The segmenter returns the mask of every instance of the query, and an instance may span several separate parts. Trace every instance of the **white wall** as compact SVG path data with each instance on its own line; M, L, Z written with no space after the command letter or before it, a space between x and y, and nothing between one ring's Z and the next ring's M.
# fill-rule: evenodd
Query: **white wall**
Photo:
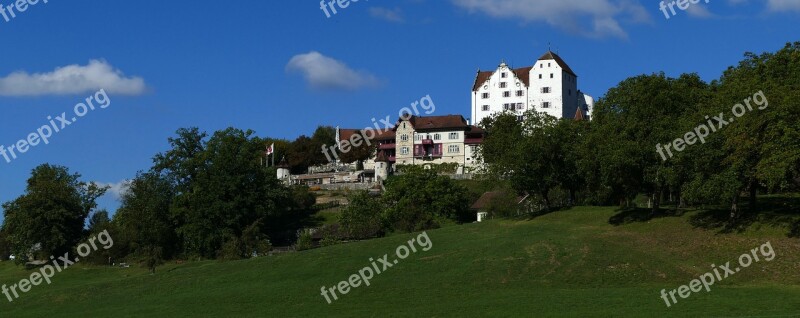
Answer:
M504 111L504 104L509 104L513 103L515 106L514 113L520 115L525 112L528 108L527 96L528 92L525 85L504 62L493 73L487 82L481 84L477 91L473 92L472 101L472 115L470 123L476 125L480 123L483 118L490 117L492 114ZM516 96L516 90L523 90L523 96ZM482 97L483 93L489 93L489 99L483 99ZM489 111L483 111L483 105L489 105ZM503 92L510 92L510 97L503 97ZM522 109L517 109L516 105L522 103ZM501 88L501 83L506 83L506 88ZM501 77L503 73L506 73L506 78Z

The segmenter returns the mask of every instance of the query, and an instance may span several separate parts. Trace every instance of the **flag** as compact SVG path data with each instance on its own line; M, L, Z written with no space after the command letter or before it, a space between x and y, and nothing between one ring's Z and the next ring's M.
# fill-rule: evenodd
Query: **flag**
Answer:
M271 144L271 145L267 147L266 152L267 155L271 155L270 154L274 153L274 143Z

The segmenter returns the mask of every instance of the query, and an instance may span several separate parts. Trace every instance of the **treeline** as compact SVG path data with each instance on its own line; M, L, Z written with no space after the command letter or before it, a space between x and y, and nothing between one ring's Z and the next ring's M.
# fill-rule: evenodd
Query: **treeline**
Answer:
M749 207L756 208L756 194L797 191L800 177L800 42L795 42L774 53L754 54L748 52L739 64L726 70L719 79L706 83L696 74L684 74L672 79L662 73L628 78L609 90L595 105L592 121L558 120L540 113L529 112L521 123L513 115L501 114L487 119L482 123L489 133L481 150L491 175L509 182L518 193L535 195L546 209L552 208L553 196L570 204L615 205L629 206L640 193L648 197L654 213L658 213L661 203L670 200L679 206L695 206L709 204L730 206L732 219L741 215L740 197L749 198Z
M106 211L95 211L96 201L107 189L81 181L79 175L70 173L66 167L43 165L34 170L24 195L3 205L5 220L0 236L19 264L34 259L42 259L68 251L93 232L108 230L116 244L98 260L104 264L108 259L147 263L152 270L165 259L181 258L230 259L250 257L268 252L274 243L291 244L297 231L314 211L315 197L304 187L286 187L277 179L275 169L262 166L265 140L253 136L253 132L229 128L210 135L193 128L178 130L177 135L169 139L170 149L155 156L150 170L140 172L130 182L121 199L121 206L110 220ZM87 230L83 229L88 217L90 221Z
M277 154L275 161L276 164L285 156L292 174L304 174L308 172L308 168L312 166L326 164L330 162L328 155L331 160L335 159L345 163L362 162L368 159L375 153L376 144L368 145L364 143L357 147L351 147L348 152L343 153L337 149L335 157L330 149L327 156L323 150L323 146L329 149L333 146L336 146L336 131L334 127L328 126L319 126L310 137L305 135L301 135L292 141L281 139L266 138L264 141L266 145L275 144L275 150Z

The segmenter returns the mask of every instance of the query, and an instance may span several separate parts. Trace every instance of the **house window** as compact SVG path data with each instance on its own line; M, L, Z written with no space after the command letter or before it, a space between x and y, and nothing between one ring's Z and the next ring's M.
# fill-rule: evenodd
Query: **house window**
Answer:
M550 77L551 79L554 78L554 74L552 73L550 73Z
M502 72L501 74L501 78L507 78L507 74L506 72Z
M461 152L458 150L460 150L458 145L450 145L448 148L448 152L451 153L457 153Z
M539 79L542 79L542 74L539 74Z
M548 67L551 67L551 63L548 62Z
M513 103L509 104L508 103L504 104L504 110L514 110L515 106L515 104Z
M441 135L437 133L438 134L434 134L434 140L441 140Z
M542 87L541 92L544 93L549 93L551 92L551 88L549 87Z
M489 111L490 107L489 109L489 105L483 105L482 108L483 111Z
M449 133L449 139L452 140L458 139L458 133L456 132L451 132L453 133Z
M543 68L544 63L540 63L540 69Z
M416 136L415 134L415 141L421 141L422 139L422 135L417 134Z
M510 91L507 91L503 92L503 97L509 97L511 96Z
M523 121L524 120L524 116L517 116L517 120L519 121Z
M489 93L482 93L482 99L488 99L489 97Z
M550 102L542 102L542 108L550 108Z
M520 97L523 96L524 96L524 90L517 90L516 92L516 96Z
M569 89L568 92L569 96L571 96L571 89Z
M401 154L406 155L410 154L409 153L409 147L402 147L401 150Z
M477 146L473 145L471 147L470 145L471 151L474 155L477 151Z
M409 138L407 134L403 134L400 139L402 140L400 141L408 141L409 139Z
M524 108L524 104L522 103L517 103L516 105L518 110L522 110Z
M507 87L507 83L505 82L500 82L499 87L501 88L505 88Z

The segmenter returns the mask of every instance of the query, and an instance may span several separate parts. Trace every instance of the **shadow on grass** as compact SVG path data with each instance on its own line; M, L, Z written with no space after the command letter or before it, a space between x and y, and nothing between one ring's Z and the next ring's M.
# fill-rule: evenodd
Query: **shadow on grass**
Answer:
M751 227L756 224L788 229L787 237L800 237L800 197L770 196L758 197L757 208L754 212L747 203L742 204L741 211L741 215L735 219L730 218L730 207L715 207L703 210L690 218L689 223L696 227L711 230L716 230L720 233L742 233Z
M537 218L543 216L556 212L569 210L573 208L572 206L562 206L564 207L559 207L548 210L542 210L535 212L528 213L517 216L509 217L509 219L517 221L529 221Z
M655 219L665 217L682 217L687 210L681 209L660 209L659 213L655 214L652 213L652 209L648 208L624 208L617 210L620 212L610 218L609 219L608 223L616 226L638 222L646 222Z

